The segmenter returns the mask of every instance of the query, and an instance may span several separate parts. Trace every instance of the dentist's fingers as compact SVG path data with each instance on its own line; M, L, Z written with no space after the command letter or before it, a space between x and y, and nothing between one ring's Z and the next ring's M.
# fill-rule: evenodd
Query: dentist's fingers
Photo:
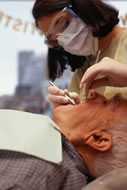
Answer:
M54 107L61 105L68 104L69 102L67 98L63 96L65 95L65 94L64 90L59 89L58 87L50 86L48 88L48 99L49 101L52 105Z
M54 107L61 105L64 105L69 103L69 102L67 98L63 96L49 95L48 94L48 99L49 101L52 105Z
M93 82L99 74L99 71L96 65L96 68L95 65L87 69L82 78L80 84L80 88L83 88L83 86L87 85L87 87L90 87Z
M61 89L57 87L53 86L50 85L48 88L48 93L51 94L52 94L56 95L54 94L59 95L63 96L64 94L64 90Z
M74 100L76 104L79 104L80 103L80 99L79 95L75 92L69 92L69 96Z
M65 94L66 94L72 99L73 99L76 104L79 104L80 103L80 99L79 94L78 94L75 92L70 92L66 89L64 90Z
M104 78L97 79L93 81L92 80L90 84L89 82L85 84L85 92L86 98L89 92L89 90L98 88L104 86L111 86L111 83L108 77L102 77Z

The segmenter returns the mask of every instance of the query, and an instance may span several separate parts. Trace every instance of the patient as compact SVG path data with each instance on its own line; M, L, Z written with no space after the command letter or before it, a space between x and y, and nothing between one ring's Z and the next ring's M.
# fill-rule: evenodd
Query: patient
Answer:
M95 99L86 102L78 105L72 106L73 105L60 106L55 109L54 115L54 119L59 126L61 131L70 142L70 143L63 138L62 144L63 146L63 160L60 164L56 164L33 156L22 153L12 151L2 150L0 148L0 190L80 190L84 187L89 190L102 190L102 188L98 188L96 181L94 186L86 186L86 182L88 173L86 167L86 164L92 176L97 177L106 174L114 169L118 168L122 168L126 167L127 161L127 115L127 100L123 100L121 97L116 97L110 101L106 101L103 97L96 95ZM121 183L126 183L127 175L126 175L122 175L124 180L125 181ZM124 190L124 188L116 188L119 190ZM71 146L71 143L74 145L75 149ZM81 158L77 153L78 151L81 156ZM114 174L115 178L118 172ZM127 172L122 170L124 174Z
M96 94L96 98L89 100L85 103L73 106L72 105L64 106L60 106L55 109L54 114L54 118L55 122L59 125L61 131L66 137L75 147L79 153L82 157L88 168L91 174L96 177L100 176L117 168L123 168L127 166L127 107L127 100L124 100L119 96L114 97L111 101L107 100L103 97Z

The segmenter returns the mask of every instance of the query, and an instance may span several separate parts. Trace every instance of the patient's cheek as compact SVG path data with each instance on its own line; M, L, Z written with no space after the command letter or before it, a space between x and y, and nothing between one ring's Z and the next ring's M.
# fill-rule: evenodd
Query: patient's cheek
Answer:
M55 110L53 113L53 118L54 122L58 125L62 125L61 124L63 120L62 114L63 116L62 112L59 112Z
M64 124L65 127L66 123L65 119L66 117L65 108L62 106L57 107L55 110L54 108L53 115L53 119L56 124L62 129Z
M63 106L59 106L54 109L53 114L53 120L58 124L60 124L64 122L65 123L68 119L69 121L69 115L70 117L73 109L73 106L71 105L65 105Z
M95 129L101 130L103 129L104 130L113 126L116 126L115 123L119 123L124 120L127 121L126 112L127 114L127 102L122 99L114 99L109 101L104 98L104 97L99 96L95 99L92 99L80 104L76 105L69 105L59 106L53 110L53 119L60 128L66 137L68 137L68 134L72 134L70 135L74 137L76 136L76 140L77 140L77 136L84 136L81 138L85 138L90 135L86 135L87 133L91 134L91 132L95 131ZM86 130L85 131L85 132L82 131Z

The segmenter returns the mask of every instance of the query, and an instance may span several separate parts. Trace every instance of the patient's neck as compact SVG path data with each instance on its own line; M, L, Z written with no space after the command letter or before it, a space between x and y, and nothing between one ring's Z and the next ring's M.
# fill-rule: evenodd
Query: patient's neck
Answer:
M86 146L87 147L81 146L83 147L78 147L76 148L79 153L83 159L85 164L87 167L90 173L93 177L96 177L96 175L94 167L95 163L95 159L97 152Z

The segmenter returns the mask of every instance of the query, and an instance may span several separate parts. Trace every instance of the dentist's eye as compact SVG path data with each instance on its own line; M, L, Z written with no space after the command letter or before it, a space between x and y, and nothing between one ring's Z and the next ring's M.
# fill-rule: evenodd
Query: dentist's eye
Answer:
M60 18L54 23L54 27L55 31L59 32L63 32L68 26L70 23L70 21L65 19L66 18L62 17Z
M65 21L63 24L62 29L64 30L69 26L70 22L71 21Z

